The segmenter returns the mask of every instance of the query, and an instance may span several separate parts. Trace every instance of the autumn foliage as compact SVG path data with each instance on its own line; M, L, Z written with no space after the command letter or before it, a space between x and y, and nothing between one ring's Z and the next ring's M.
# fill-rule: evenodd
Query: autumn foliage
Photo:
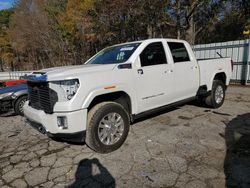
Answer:
M0 60L1 64L0 68L20 70L28 69L33 70L56 66L81 64L87 59L99 50L109 45L124 42L159 37L166 37L183 39L188 40L191 44L232 40L243 38L242 32L249 18L249 1L237 1L215 0L217 1L206 0L102 0L16 0L14 8L8 10L0 11L0 22L1 26L0 31ZM235 21L237 21L237 28L232 27ZM228 33L225 37L225 29Z

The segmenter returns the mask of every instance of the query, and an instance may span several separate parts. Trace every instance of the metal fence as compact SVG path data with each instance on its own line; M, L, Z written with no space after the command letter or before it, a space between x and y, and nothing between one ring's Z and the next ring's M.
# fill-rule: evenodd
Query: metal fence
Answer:
M218 58L219 56L217 52L223 56L224 57L231 57L231 58L234 62L233 73L231 81L233 82L250 83L250 53L249 44L250 40L248 39L249 40L244 40L232 41L220 43L204 44L192 46L197 59L199 59Z
M29 74L33 72L30 71L16 71L12 72L0 72L0 80L16 79L18 79L20 78L20 76L24 76L25 74Z

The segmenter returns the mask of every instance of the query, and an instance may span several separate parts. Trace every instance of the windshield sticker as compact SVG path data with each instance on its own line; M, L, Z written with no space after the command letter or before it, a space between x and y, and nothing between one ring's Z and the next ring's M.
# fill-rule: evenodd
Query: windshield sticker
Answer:
M120 51L130 51L134 49L134 47L123 47L125 48L121 48Z
M125 53L124 52L120 52L117 56L116 60L119 61L125 60L124 59Z

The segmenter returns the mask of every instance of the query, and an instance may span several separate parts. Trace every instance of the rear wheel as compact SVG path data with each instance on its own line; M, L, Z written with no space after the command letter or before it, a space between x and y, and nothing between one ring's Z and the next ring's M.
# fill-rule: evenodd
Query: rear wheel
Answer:
M24 104L27 100L27 96L23 96L19 98L18 98L14 105L14 110L17 115L19 115L23 116L24 115L23 112L23 108Z
M225 90L226 86L225 85L222 81L218 80L214 80L213 83L212 90L210 95L206 97L205 102L208 106L214 108L218 108L222 106L224 102L225 96Z
M105 102L98 104L91 109L88 114L88 123L86 133L86 138L85 142L89 147L97 152L102 153L108 153L113 151L119 148L123 144L127 137L129 130L130 123L128 114L123 106L117 103L113 102Z

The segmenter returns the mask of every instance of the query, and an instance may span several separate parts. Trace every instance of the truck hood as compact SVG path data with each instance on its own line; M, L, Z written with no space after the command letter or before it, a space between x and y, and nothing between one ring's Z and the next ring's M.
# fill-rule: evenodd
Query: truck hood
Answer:
M43 80L45 75L47 81L52 81L68 79L72 79L77 77L80 75L87 74L95 72L101 72L109 70L111 70L117 65L113 64L109 64L105 65L101 64L91 64L87 65L69 66L51 68L40 70L42 71L35 72L32 74L43 75Z

